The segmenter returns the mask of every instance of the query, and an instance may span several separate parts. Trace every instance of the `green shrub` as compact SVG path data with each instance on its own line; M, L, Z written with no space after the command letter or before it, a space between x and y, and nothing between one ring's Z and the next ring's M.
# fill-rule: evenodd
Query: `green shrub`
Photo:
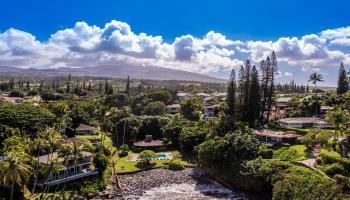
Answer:
M105 188L105 180L104 182L103 178L98 177L94 177L89 180L86 180L81 184L80 191L79 191L81 195L85 196L96 193L97 192Z
M108 166L109 160L107 156L105 154L101 153L96 153L93 160L94 165L99 171L99 173L103 173Z
M168 168L171 170L182 170L184 169L184 165L182 161L178 160L175 160L169 164Z
M150 163L151 159L156 157L156 155L153 151L149 150L145 150L143 151L139 154L139 158L140 160L136 165L136 167L141 168L149 168L155 165L156 164Z
M118 154L120 158L121 157L124 157L128 155L128 152L123 150L123 151Z
M336 174L344 174L344 168L341 164L337 163L333 163L333 164L326 166L322 169L326 170L324 171L326 174L330 176L334 176Z
M12 90L9 95L11 97L22 97L20 98L24 97L24 93L21 91L17 89L13 90Z
M287 147L283 147L278 150L274 152L273 157L275 159L286 160L284 161L298 160L298 158L300 158L304 157L304 154L299 153L297 150Z
M322 152L319 155L319 156L321 159L323 164L331 164L335 163L339 161L338 157L328 153Z
M129 151L129 146L126 144L122 144L124 145L121 145L120 149L124 151Z
M334 177L335 180L337 184L341 185L343 191L349 191L350 189L350 178L339 174L336 174Z
M259 154L262 158L267 159L272 159L273 155L273 150L269 149L260 149Z

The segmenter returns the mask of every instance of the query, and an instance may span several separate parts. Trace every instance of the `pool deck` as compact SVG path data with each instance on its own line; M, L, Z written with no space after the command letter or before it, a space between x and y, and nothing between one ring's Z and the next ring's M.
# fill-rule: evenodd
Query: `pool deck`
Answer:
M151 158L151 160L169 160L173 159L173 156L171 152L160 152L156 154L163 154L167 157L163 158ZM139 159L138 158L139 154L137 153L131 153L130 155L129 153L128 160L129 161L133 161L137 162L141 160Z

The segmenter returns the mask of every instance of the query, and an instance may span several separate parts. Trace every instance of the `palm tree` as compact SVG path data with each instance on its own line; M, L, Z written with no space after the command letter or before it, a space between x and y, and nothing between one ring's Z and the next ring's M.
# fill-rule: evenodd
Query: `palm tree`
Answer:
M340 107L335 107L332 111L327 113L326 120L334 124L335 128L334 135L334 142L336 142L338 141L339 135L342 135L349 129L350 125L350 114L346 111L344 110Z
M45 146L49 147L48 148L48 153L50 154L48 157L47 161L47 165L48 165L50 164L48 163L53 161L53 156L54 152L57 148L59 139L61 139L61 135L58 132L51 128L46 128L42 134L44 135L44 138ZM44 192L48 191L50 187L48 183L49 179L49 176L47 176L46 184L45 187ZM49 175L52 171L49 167ZM51 154L51 158L50 156Z
M72 154L74 166L73 169L74 167L74 173L76 173L77 164L78 159L79 159L83 156L82 152L84 147L84 145L79 142L75 141L72 144Z
M0 170L2 175L3 185L11 187L10 200L12 200L14 191L15 184L22 186L25 181L29 178L31 166L26 163L26 159L24 159L30 157L23 152L19 152L15 151L17 152L10 152L6 154L6 159L2 161L0 161Z
M65 191L66 185L66 179L68 175L68 166L69 160L72 154L73 148L72 144L70 143L66 144L64 144L59 148L58 152L58 156L64 159L65 171L64 185L61 191L59 198L60 198ZM56 188L57 189L58 185Z
M41 131L37 134L37 138L33 141L32 145L32 149L37 155L36 166L34 171L35 181L32 190L31 194L32 196L35 192L35 190L38 182L39 164L40 166L39 157L42 152L43 154L46 148L47 150L47 143L44 142L44 136Z
M315 72L313 73L309 76L309 78L308 82L313 82L311 83L315 85L315 89L316 99L317 101L317 90L318 90L317 86L317 82L324 82L323 77L320 73ZM317 106L316 109L316 115L318 115L317 110Z

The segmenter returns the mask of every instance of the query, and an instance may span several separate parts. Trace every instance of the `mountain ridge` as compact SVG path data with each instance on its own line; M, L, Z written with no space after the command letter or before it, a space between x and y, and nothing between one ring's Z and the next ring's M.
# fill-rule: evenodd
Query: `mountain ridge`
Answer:
M116 65L114 66L107 66L85 67L72 67L50 68L41 69L39 68L23 68L7 66L0 66L0 75L4 75L43 76L62 76L70 74L73 76L86 76L97 77L120 78L124 78L128 76L137 79L167 80L185 80L190 81L213 82L225 82L225 80L207 75L191 72L160 67L150 66L145 67L133 65L131 66Z

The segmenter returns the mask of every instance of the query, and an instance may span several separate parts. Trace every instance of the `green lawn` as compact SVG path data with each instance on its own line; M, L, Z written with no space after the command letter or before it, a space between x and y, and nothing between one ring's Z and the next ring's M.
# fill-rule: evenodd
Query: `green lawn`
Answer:
M143 170L140 168L136 167L137 161L128 161L128 157L133 153L130 151L129 150L129 155L121 158L120 158L117 154L115 158L116 162L116 169L117 173L126 173L138 171ZM151 162L155 164L153 167L154 168L160 167L164 167L168 165L171 161L172 160L157 160ZM177 151L169 151L173 154L174 158L175 156L179 155L179 152Z
M305 152L306 148L305 145L292 145L294 146L287 147L273 148L274 152L273 153L273 159L278 159L288 161L298 161L308 159L307 153Z
M97 139L100 140L101 138L101 134L97 134L99 135L76 135L77 138L88 140L93 140ZM112 144L112 140L107 136L105 136L104 143L106 147L110 147Z
M329 150L322 148L320 152L320 155L322 153L330 156L335 158L339 158L340 160L341 157L339 153L335 151L331 150Z

